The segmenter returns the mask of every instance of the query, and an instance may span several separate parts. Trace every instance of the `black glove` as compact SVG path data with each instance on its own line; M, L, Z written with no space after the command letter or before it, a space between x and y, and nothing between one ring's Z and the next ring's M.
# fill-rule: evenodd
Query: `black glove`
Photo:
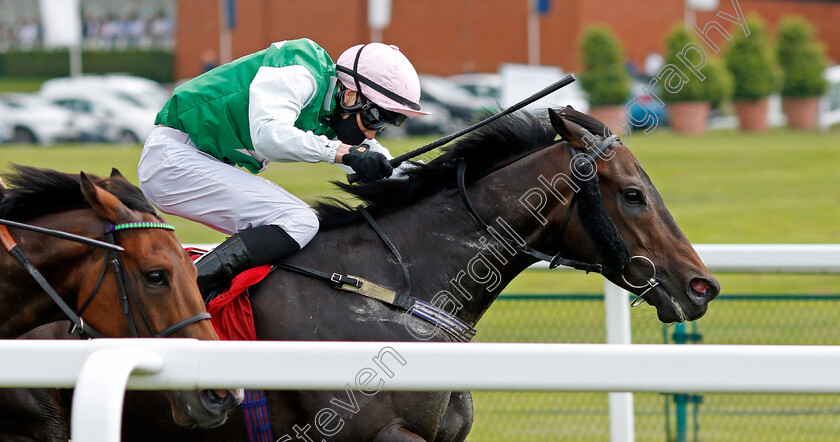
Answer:
M371 151L369 147L365 145L357 145L351 147L348 153L342 156L342 162L353 169L358 175L361 182L370 182L392 176L393 168L387 158L381 153Z

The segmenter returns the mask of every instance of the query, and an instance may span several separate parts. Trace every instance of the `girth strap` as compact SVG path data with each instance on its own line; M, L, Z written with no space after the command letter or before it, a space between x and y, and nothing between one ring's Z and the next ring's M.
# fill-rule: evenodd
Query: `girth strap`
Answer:
M383 286L356 276L324 272L300 265L285 263L278 263L275 267L334 283L334 288L359 294L399 308L430 323L443 330L459 341L464 342L469 342L476 333L476 329L456 316L438 307L424 301L419 300L404 293L396 292Z
M321 271L307 267L294 264L284 263L277 263L275 267L334 283L334 288L355 293L375 299L401 308L407 311L413 304L413 302L406 302L411 297L400 296L394 291L365 279L356 276L337 273L330 273Z

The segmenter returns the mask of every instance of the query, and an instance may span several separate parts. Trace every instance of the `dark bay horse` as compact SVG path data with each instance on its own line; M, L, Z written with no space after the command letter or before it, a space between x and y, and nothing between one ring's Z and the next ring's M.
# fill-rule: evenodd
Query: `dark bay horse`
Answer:
M16 227L9 227L4 241L14 243L74 316L84 317L78 324L84 334L112 337L177 337L216 340L218 336L213 329L195 281L196 270L177 238L172 227L160 218L139 189L114 170L109 178L104 179L84 174L73 175L46 169L16 166L13 174L7 176L8 187L0 188L0 219L73 234L118 245L125 250L117 252ZM59 306L9 252L0 249L0 338L14 338L38 326L67 318ZM169 394L174 418L183 424L220 425L235 405L235 397L224 391L174 392Z
M454 143L444 155L411 171L406 180L389 180L357 186L341 186L360 199L400 256L392 252L364 217L364 212L336 204L320 205L322 232L287 264L362 277L415 299L412 312L366 297L334 290L334 283L279 269L250 291L258 338L267 340L444 341L465 340L504 287L526 268L541 259L603 273L606 278L640 296L653 306L663 323L700 318L720 289L674 221L647 175L629 150L609 134L602 123L572 109L549 111L549 120L521 113L505 117ZM267 393L274 440L379 440L384 441L465 440L473 421L472 400L468 392L398 392L374 391L378 381L387 383L388 376L399 376L400 365L424 362L401 360L397 354L370 356L387 358L386 369L368 373L368 379L349 379L346 391L273 391ZM186 431L167 424L163 415L155 417L147 395L136 393L127 396L124 440L245 440L241 418L213 431ZM448 321L432 324L418 314L430 311Z
M529 250L593 265L599 265L606 279L646 299L664 323L701 318L720 288L671 216L658 193L632 152L612 137L602 123L569 107L559 112L549 110L549 121L524 114L504 118L457 142L443 156L410 172L408 179L342 187L366 203L367 209L398 251L400 260L386 247L359 211L335 204L320 206L322 228L314 241L288 262L325 271L356 275L437 306L474 327L501 291L517 275L538 260ZM362 392L357 379L348 379L348 391L268 391L274 440L380 440L384 441L465 440L472 422L472 402L468 392ZM257 335L266 340L455 341L457 333L446 333L425 320L374 299L336 291L331 283L278 269L251 291ZM139 402L128 401L124 436L127 441L157 438L176 440L242 440L244 432L239 418L211 433L188 433L151 426ZM387 361L393 376L399 376L399 366L423 361L400 361L391 355ZM381 370L369 386L388 379ZM459 167L464 178L464 192L458 190ZM328 408L337 417L328 421L322 411ZM411 278L403 276L401 260Z

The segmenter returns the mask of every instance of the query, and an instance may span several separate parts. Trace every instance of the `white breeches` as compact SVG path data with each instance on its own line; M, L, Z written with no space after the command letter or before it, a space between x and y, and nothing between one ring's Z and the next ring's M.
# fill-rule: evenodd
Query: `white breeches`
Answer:
M227 234L232 234L244 229L265 225L278 225L303 247L311 240L318 231L319 223L316 213L304 202L273 182L222 162L198 150L185 133L171 128L157 127L152 132L145 144L138 166L138 175L141 189L153 204L161 211L195 221Z

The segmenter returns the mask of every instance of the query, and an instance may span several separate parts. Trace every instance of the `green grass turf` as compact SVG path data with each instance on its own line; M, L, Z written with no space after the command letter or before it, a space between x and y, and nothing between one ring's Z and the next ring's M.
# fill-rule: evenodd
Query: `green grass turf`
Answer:
M35 92L39 90L45 79L27 77L23 78L9 77L0 77L0 93L23 92Z
M711 132L702 137L680 137L661 130L650 136L634 135L629 145L661 193L674 218L693 243L838 243L840 239L840 130L816 135L775 129L761 136L730 131ZM727 293L840 293L840 277L833 275L752 275L718 274L723 287L722 298L711 305L708 315L695 323L707 343L742 344L840 344L838 301L754 301L726 300ZM609 431L606 393L532 393L475 392L476 420L470 441L531 440L607 440ZM700 437L704 440L830 440L840 433L837 416L840 400L837 396L797 395L706 395L700 409ZM604 342L603 303L597 299L569 301L499 301L479 324L478 341L549 342ZM141 146L61 146L45 148L0 145L0 172L8 170L9 162L66 170L106 174L115 166L136 184L136 165ZM277 182L309 203L323 196L339 196L327 181L345 178L339 169L325 164L272 164L263 176ZM526 271L507 288L505 294L602 293L601 277L568 272ZM637 440L665 440L665 396L656 394L635 394ZM659 343L675 328L660 326L652 308L644 306L632 310L634 343ZM224 236L187 220L170 217L184 243L218 242ZM430 142L429 138L385 142L395 155ZM628 376L644 376L628 366Z

